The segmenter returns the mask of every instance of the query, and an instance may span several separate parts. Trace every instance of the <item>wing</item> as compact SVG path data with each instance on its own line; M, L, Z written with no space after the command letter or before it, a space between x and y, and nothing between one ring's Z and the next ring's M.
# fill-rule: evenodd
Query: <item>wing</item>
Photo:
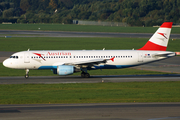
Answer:
M69 63L65 63L65 65L70 65L83 68L95 66L94 65L102 64L100 63L105 63L110 60L113 61L114 61L114 59L115 57L108 59L96 59L85 61L73 62Z

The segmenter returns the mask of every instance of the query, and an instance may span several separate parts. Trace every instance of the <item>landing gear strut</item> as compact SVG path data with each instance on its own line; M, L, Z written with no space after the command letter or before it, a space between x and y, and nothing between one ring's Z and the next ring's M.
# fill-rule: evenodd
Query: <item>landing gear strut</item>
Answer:
M26 69L26 71L25 78L28 79L29 77L28 72L29 74L29 69Z
M90 76L90 74L83 71L82 70L81 77L84 78L89 78Z

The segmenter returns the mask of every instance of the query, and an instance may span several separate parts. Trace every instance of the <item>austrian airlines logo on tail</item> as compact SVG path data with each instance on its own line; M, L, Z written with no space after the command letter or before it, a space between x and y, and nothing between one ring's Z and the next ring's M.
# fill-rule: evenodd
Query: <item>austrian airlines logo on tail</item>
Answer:
M143 47L137 50L144 50L159 51L166 51L166 50L168 43L171 30L172 26L173 23L171 22L164 22L156 32ZM165 39L163 39L163 40L159 38L159 35L163 36Z
M45 61L46 61L42 56L43 54L36 53L32 53L40 57Z
M159 33L158 31L158 35L159 34L166 38L167 39L169 38L167 38L165 33Z

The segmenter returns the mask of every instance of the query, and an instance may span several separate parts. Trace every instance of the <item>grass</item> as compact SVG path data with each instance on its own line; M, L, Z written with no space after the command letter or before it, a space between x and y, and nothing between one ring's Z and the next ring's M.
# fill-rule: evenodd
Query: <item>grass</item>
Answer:
M10 85L0 85L0 104L37 104L41 103L45 104L54 103L103 103L136 102L180 102L180 82L134 82L130 83L92 83L86 84L82 83L76 84L52 84L48 85L42 84L30 84Z
M4 38L0 37L0 51L14 51L14 52L27 50L28 49L30 48L30 50L80 50L84 49L88 50L97 49L101 49L106 48L106 50L115 49L137 49L142 47L148 40L149 39L143 38L68 38L40 37L26 38L20 37ZM180 51L179 44L180 46L180 39L173 40L175 41L170 40L169 43L167 50L170 51Z
M157 29L157 27L124 27L106 26L102 26L84 25L80 25L68 24L64 25L60 24L0 24L0 29L15 30L40 30L38 29L45 31L74 31L91 32L113 32L130 33L154 33ZM176 27L175 26L172 30L172 34L173 33L179 34L180 28Z

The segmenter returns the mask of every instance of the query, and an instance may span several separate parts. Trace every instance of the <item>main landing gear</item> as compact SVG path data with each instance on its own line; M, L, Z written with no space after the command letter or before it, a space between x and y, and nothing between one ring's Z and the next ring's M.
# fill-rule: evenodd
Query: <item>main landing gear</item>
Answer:
M83 78L89 78L90 76L90 74L86 72L82 71L81 76Z
M29 69L26 69L26 71L25 78L28 79L29 77L28 72L29 74Z

